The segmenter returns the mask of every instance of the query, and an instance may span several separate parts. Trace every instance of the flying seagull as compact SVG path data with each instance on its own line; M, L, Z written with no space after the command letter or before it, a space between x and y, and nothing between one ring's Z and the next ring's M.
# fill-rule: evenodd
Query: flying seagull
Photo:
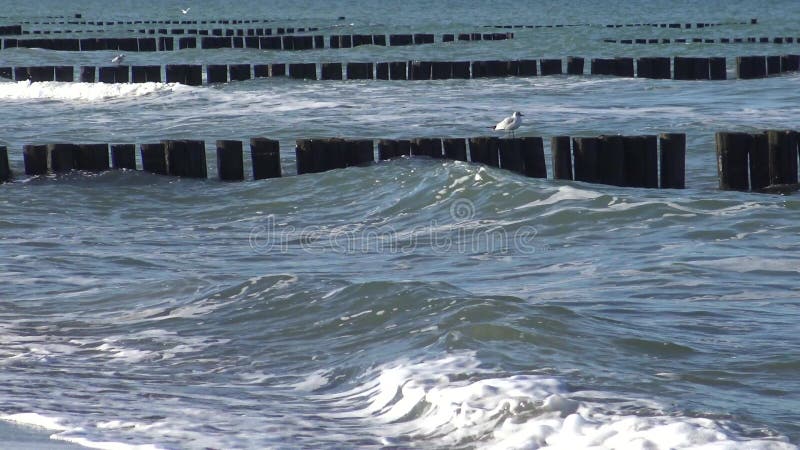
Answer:
M181 9L182 14L184 14L184 15L188 13L191 8L187 8L185 9Z
M506 117L501 121L497 123L494 127L489 127L496 131L504 131L511 132L513 138L514 132L522 123L522 118L523 114L517 111L515 111L512 116Z
M118 55L112 59L111 63L115 63L118 65L122 63L125 58L125 54L120 54Z

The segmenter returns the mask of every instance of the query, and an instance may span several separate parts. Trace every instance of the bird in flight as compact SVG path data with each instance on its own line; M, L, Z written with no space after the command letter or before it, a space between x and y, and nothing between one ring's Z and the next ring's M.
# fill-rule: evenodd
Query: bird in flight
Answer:
M517 111L516 111L510 116L505 118L499 122L493 127L489 127L496 131L502 131L511 132L513 138L514 132L522 123L522 118L523 114Z
M125 58L125 54L119 54L113 58L111 62L114 63L116 63L118 65L122 63Z
M181 9L182 14L184 14L184 15L188 13L191 8L187 8L185 9Z

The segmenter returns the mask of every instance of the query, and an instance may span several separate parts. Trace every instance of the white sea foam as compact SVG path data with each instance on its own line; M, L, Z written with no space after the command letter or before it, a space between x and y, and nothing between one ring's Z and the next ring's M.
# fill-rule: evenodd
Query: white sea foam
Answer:
M493 449L670 449L691 448L716 449L797 449L792 444L777 440L753 440L738 435L725 423L707 419L651 414L659 407L651 401L634 399L621 402L618 395L594 392L569 392L564 383L556 378L534 374L506 376L480 368L474 356L469 354L422 362L401 361L376 368L374 378L366 384L342 394L319 397L343 408L332 415L361 419L388 445L400 444L403 437L437 446L472 445ZM640 416L620 411L619 406L622 402L629 411L631 406L647 409L650 413ZM352 409L354 403L364 405L361 409Z
M113 84L101 83L37 82L29 84L25 81L0 83L0 99L9 100L22 100L37 99L71 101L95 101L119 98L134 98L158 92L169 92L191 88L182 85L171 83L117 83Z
M16 413L18 414L0 415L0 420L3 420L23 425L31 426L53 431L62 431L67 429L67 427L63 426L59 420L55 418L49 417L36 413Z
M514 209L524 209L532 207L549 205L558 203L563 201L574 200L591 200L599 197L603 194L594 191L577 188L570 186L560 186L552 195L544 199L534 201L520 206Z

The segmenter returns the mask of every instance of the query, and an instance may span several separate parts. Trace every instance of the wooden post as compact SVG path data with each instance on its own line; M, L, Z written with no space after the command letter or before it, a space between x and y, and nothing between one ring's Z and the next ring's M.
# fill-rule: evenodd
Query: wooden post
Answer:
M149 172L157 174L166 175L168 174L167 165L166 150L163 143L158 143L156 144L140 144L140 150L143 170Z
M551 138L551 149L552 163L554 175L554 179L573 180L572 162L571 141L569 136L555 136Z
M767 133L751 134L751 143L748 154L749 158L750 180L750 187L752 191L762 190L770 185L770 157Z
M463 161L468 161L467 156L466 140L462 138L443 138L444 157L448 159Z
M25 170L26 175L45 175L48 171L48 150L47 145L25 145L23 148L23 154Z
M74 68L71 66L56 66L55 69L55 81L66 82L74 82Z
M550 75L558 75L562 74L562 61L559 59L540 59L541 75L545 76Z
M509 139L503 139L499 140L499 160L501 168L522 174L524 174L525 170L524 164L521 152L521 147L519 139L513 138Z
M449 79L453 78L453 62L438 61L436 62L432 62L432 74L431 78L436 80L443 79Z
M593 75L613 75L614 70L613 65L613 60L601 58L593 58L591 61L590 73Z
M84 83L94 83L96 80L96 68L91 66L81 66L80 75L80 81Z
M517 61L517 76L538 76L538 62L534 59L530 60L521 60Z
M168 173L175 176L195 178L207 178L207 168L204 141L196 140L168 140L164 141L168 165Z
M226 65L206 65L207 81L209 84L214 83L224 83L228 82L228 69Z
M783 72L794 72L800 70L800 55L783 55L781 58L781 67Z
M389 80L389 63L385 62L376 63L376 79L381 80Z
M452 78L457 79L470 79L470 61L459 61L452 63Z
M767 75L775 75L781 73L781 61L780 56L771 55L766 57L767 69Z
M253 65L254 77L257 78L265 78L269 77L269 65L267 64L255 64Z
M441 139L433 138L420 138L411 140L411 156L427 156L433 158L442 158L442 144Z
M623 137L624 155L624 186L635 187L654 188L658 188L659 183L658 172L658 145L657 136L629 136Z
M592 183L598 182L598 153L599 139L595 137L580 137L578 138L573 138L574 170L574 180Z
M297 79L308 79L315 80L317 79L316 68L316 63L294 63L289 65L289 77Z
M792 131L778 130L770 130L766 132L768 144L769 164L769 176L771 185L796 184L798 181L798 161L797 138L796 133Z
M320 172L324 170L321 160L321 145L318 140L306 139L300 139L296 141L295 153L296 155L296 169L297 175Z
M374 155L374 142L370 139L360 139L362 140L347 141L347 166L363 166L372 164L375 162Z
M269 178L277 178L282 176L281 170L279 146L278 141L260 137L250 138L252 167L254 180Z
M373 63L355 62L349 62L346 67L348 80L355 79L373 79Z
M499 167L499 154L498 156L499 140L497 137L475 137L473 138L469 138L470 162L483 164L495 167Z
M524 175L537 178L547 178L547 172L544 154L543 141L541 137L523 137L518 139L520 142L520 149L522 161L524 168Z
M723 190L740 190L747 191L749 188L748 165L748 151L751 145L752 139L751 135L746 133L716 132L716 139L717 162L719 181L719 188Z
M572 75L584 75L584 58L578 57L567 57L567 74Z
M660 187L663 189L685 189L685 165L686 143L686 135L682 133L664 133L659 136L660 152Z
M710 63L709 58L695 57L693 61L694 72L693 79L698 80L706 80L710 79Z
M766 57L762 56L746 56L737 58L737 69L738 77L742 79L750 79L763 78L767 76L767 72Z
M229 77L230 81L243 81L251 79L251 66L248 64L232 64L228 66Z
M694 59L690 57L683 57L675 56L673 62L674 60L674 80L690 80L694 79L695 73L694 63Z
M321 66L321 80L343 80L342 64L340 63L323 63Z
M218 177L221 181L239 181L244 180L243 159L243 149L242 142L238 140L216 140L217 169Z
M413 42L413 35L409 34L393 34L389 36L389 46L400 46L411 45Z
M109 149L108 144L82 144L75 147L75 169L96 172L105 171L109 169Z
M48 144L47 147L50 170L55 173L68 171L76 169L76 160L77 146L73 144Z
M621 77L627 77L631 78L634 77L634 65L633 58L622 57L614 58L614 71L613 75Z
M11 180L11 173L8 159L7 146L0 146L0 184Z
M185 73L186 77L185 84L192 86L198 86L202 85L202 65L187 65Z
M407 73L407 62L403 61L398 62L389 62L389 72L391 80L405 80L408 78Z
M269 76L271 77L286 76L286 64L282 63L273 63L269 65Z
M177 65L171 64L165 66L165 81L168 83L175 83L186 84L187 76L187 65Z
M135 148L135 144L112 144L110 148L111 154L111 165L113 169L125 169L136 170Z
M636 77L641 78L654 78L653 73L653 58L647 57L641 57L636 59Z
M431 72L432 66L431 62L423 61L413 61L409 63L409 80L431 80Z
M712 57L708 59L710 65L709 78L712 80L723 80L727 79L726 57Z
M383 139L378 141L378 155L379 160L386 160L394 158L398 156L398 146L396 140Z
M605 184L619 186L624 186L625 182L625 157L624 142L622 136L599 136L597 152L598 174L599 182Z

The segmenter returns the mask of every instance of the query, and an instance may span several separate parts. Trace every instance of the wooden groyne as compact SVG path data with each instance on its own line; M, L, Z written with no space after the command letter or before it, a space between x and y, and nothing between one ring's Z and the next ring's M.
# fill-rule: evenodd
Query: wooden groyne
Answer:
M761 133L721 132L716 133L716 143L717 165L720 189L725 190L756 191L761 192L796 190L798 186L798 132L791 130L770 130Z
M723 80L727 78L727 59L723 57L677 57L595 58L587 61L580 57L569 57L565 59L464 61L425 61L300 63L183 65L151 66L58 66L0 67L0 77L17 81L73 81L115 83L164 82L194 85L248 80L254 78L285 76L298 79L322 80L367 79L392 80L426 80L486 78L491 77L567 75L585 75L587 64L591 75L683 80ZM800 55L744 56L735 58L735 72L739 79L761 78L800 70Z
M297 139L294 151L297 175L372 164L376 161L404 157L422 157L439 160L455 160L476 163L508 170L529 177L548 178L542 137L505 138L481 136L469 138L378 139ZM551 146L553 178L630 187L657 188L685 188L685 134L664 134L660 136L643 136L553 137ZM151 173L192 178L208 178L205 141L200 140L165 140L160 142L139 144L141 167L137 167L136 144L81 144L61 143L23 146L24 173L31 176L62 173L74 170L98 172L114 169L142 170ZM281 177L280 147L278 141L257 137L249 141L253 180ZM217 178L223 181L244 181L244 143L237 140L218 140L216 144ZM4 181L11 180L6 149L0 147L0 175Z
M225 49L240 48L295 51L304 50L352 48L364 45L391 46L419 45L460 41L495 41L515 38L513 33L465 33L436 35L428 33L402 34L292 35L272 35L271 30L255 29L241 30L229 30L224 36L221 30L216 30L210 35L201 31L198 36L167 37L81 38L5 38L0 40L0 49L21 48L35 48L58 51L82 52L111 50L129 52L144 52L171 51L187 49Z
M754 25L758 23L758 18L753 18L745 21L719 22L714 22L680 23L676 22L664 23L632 23L600 24L585 23L567 24L545 24L527 25L517 24L511 25L507 24L501 25L484 25L484 27L501 29L546 28L579 27L593 27L616 28L647 27L658 28L681 29L704 28L737 25Z
M702 38L698 37L692 38L647 38L625 39L602 39L606 43L631 44L687 44L691 43L704 44L751 44L755 43L766 44L791 44L800 43L800 37L787 37L747 37L725 38Z

